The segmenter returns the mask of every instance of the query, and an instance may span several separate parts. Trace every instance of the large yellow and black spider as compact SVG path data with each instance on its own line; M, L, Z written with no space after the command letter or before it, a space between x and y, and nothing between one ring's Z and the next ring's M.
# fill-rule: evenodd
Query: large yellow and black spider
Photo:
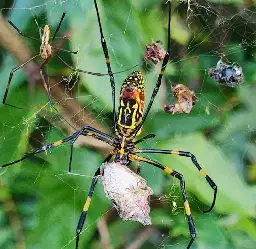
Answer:
M161 84L162 78L169 60L170 50L170 32L171 10L171 4L168 0L169 11L168 34L168 49L164 57L160 72L148 106L144 114L144 95L145 91L144 78L141 72L135 71L125 79L121 88L119 109L116 115L115 108L115 83L113 74L111 67L106 41L104 37L98 8L96 0L94 2L97 15L101 38L102 47L105 57L112 90L113 112L113 121L116 137L107 134L90 126L85 126L80 130L69 136L59 141L45 145L31 153L27 154L20 159L1 166L1 168L9 166L19 162L31 156L58 146L64 143L69 142L71 146L71 150L69 164L69 172L71 172L71 167L73 151L73 146L79 136L91 136L112 146L113 150L109 154L104 162L109 162L113 157L113 161L127 166L134 160L139 166L139 162L146 162L161 169L166 173L176 178L180 181L180 185L191 238L187 248L190 248L196 236L196 231L189 205L185 188L185 181L182 174L162 164L139 155L142 153L154 153L167 154L188 157L192 160L192 162L214 191L214 196L213 201L209 209L203 212L208 212L212 210L215 203L217 191L217 186L201 167L198 163L196 158L192 153L188 152L171 150L145 149L135 147L142 139L135 141L136 137L140 132L144 123L145 122ZM79 243L79 237L86 219L87 214L98 178L101 173L99 167L95 173L90 188L89 193L83 208L76 230L76 249L78 249ZM145 137L151 137L149 135Z

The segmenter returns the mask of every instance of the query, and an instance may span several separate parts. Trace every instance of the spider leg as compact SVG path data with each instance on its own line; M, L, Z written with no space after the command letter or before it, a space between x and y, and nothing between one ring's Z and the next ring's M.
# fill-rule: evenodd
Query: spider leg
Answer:
M56 37L57 34L60 28L64 18L66 14L66 12L63 12L59 23L52 38L52 42L51 40L52 43ZM52 48L56 49L60 51L63 51L69 53L76 54L79 52L77 51L71 51L64 49L60 48L56 48L56 47L52 45ZM61 38L64 39L67 37L65 36L63 37Z
M54 46L52 46L52 48L57 50L60 51L72 54L77 54L78 53L78 49L77 51L72 51L60 48L58 48Z
M66 14L66 12L63 12L59 23L58 24L58 25L53 36L52 41L53 42L56 37L57 34L61 26L63 20Z
M217 193L217 186L214 182L201 167L198 163L196 158L192 153L188 152L171 150L165 150L147 149L138 149L137 153L153 153L168 154L181 156L185 157L189 157L200 173L206 180L210 186L214 191L214 195L212 203L209 209L202 211L205 213L210 212L213 208L215 204Z
M6 101L8 93L12 78L13 78L13 74L18 70L33 60L40 55L38 54L34 56L23 63L17 66L11 70L8 81L4 95L2 103L10 106L13 107L20 109L22 109L22 108L12 105L6 103Z
M40 39L29 36L23 33L12 21L8 20L9 24L22 36L27 38L41 42L41 40Z
M51 97L50 90L48 84L48 80L46 80L45 74L47 75L47 79L48 77L47 73L43 70L43 66L47 63L45 62L49 60L45 60L40 67L39 72L40 70L40 74L43 84L44 87L46 92L47 92L47 94L51 107L53 107L54 103Z
M142 120L138 126L136 127L135 134L137 134L140 130L144 123L148 115L153 103L156 96L158 92L162 82L162 78L164 74L165 70L166 67L169 60L170 54L169 55L171 45L170 40L170 31L171 13L171 3L172 2L168 1L169 10L169 14L168 31L168 48L162 63L161 70L158 76L157 82L150 99L150 101L144 114Z
M83 210L80 216L76 230L76 247L74 248L78 249L79 244L80 234L82 230L84 224L86 220L87 213L90 206L91 201L94 191L96 185L98 181L98 179L101 173L100 172L100 168L98 168L94 175L87 198L83 208ZM104 163L110 161L113 155L113 151L111 152L110 152L108 156L105 158Z
M60 60L62 63L70 69L75 72L83 73L91 75L100 76L106 76L110 74L108 73L100 73L88 71L81 69L73 67L63 60L60 56L56 54L56 55ZM124 72L129 71L134 68L138 66L138 64L135 64L137 65L131 67L127 69L126 69L116 72L111 73L114 75L115 74L123 73Z
M77 132L73 134L72 135L65 138L61 140L43 146L30 153L25 154L22 158L19 159L9 163L5 164L1 166L0 167L1 168L2 168L15 164L24 160L36 154L40 153L44 151L46 151L52 148L57 147L61 145L66 142L71 141L72 141L74 137L75 137L78 132Z
M130 155L129 158L130 160L135 161L142 161L150 164L159 168L169 175L170 175L176 178L180 181L180 186L184 203L184 207L187 217L187 218L191 239L187 247L187 249L189 249L191 246L193 242L196 237L196 231L195 226L192 215L190 209L189 203L187 197L187 195L185 187L185 180L183 176L183 175L178 172L155 161L142 157L141 157L134 155Z
M105 38L104 38L102 26L99 13L97 2L98 1L94 0L94 3L97 15L98 22L100 31L101 39L101 43L104 54L110 80L112 91L112 96L113 108L112 112L113 118L113 124L116 131L116 119L115 102L115 83L113 73L111 69L110 59L109 57L108 50Z
M94 134L82 129L83 130L78 131L77 133L73 134L74 136L72 140L70 142L70 158L69 163L68 172L71 172L71 167L73 155L73 150L74 144L80 135L89 136L91 136L101 141L108 143L110 141L104 137L101 136L105 134L101 134L100 136L96 134ZM114 153L110 153L109 156L111 155L110 159L108 161L110 160L113 154Z
M149 134L145 136L138 140L134 143L135 145L144 141L148 139L155 138L156 135L154 134Z
M99 140L114 146L114 138L109 135L94 128L89 126L84 126L81 130L77 131L71 135L61 140L43 146L30 153L25 154L22 158L19 159L14 161L0 166L0 168L4 168L22 161L32 156L55 147L57 147L67 142L74 143L80 135L87 136L91 136ZM71 169L72 155L70 155L69 168L69 172ZM71 153L73 154L73 149L72 147ZM95 132L97 134L92 133L91 131Z
M89 193L87 197L86 201L84 205L83 210L80 216L78 224L76 230L76 247L74 248L78 249L79 245L80 234L81 232L86 219L87 212L90 206L91 201L94 191L96 185L98 180L98 176L100 175L100 168L98 168L92 180L92 182L90 188Z

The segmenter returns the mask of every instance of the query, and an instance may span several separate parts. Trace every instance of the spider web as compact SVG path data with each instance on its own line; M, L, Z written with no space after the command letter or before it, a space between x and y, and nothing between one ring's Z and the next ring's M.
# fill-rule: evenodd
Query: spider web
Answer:
M207 215L202 212L211 202L213 194L211 189L189 159L170 156L145 155L184 174L188 196L197 230L196 248L253 248L256 230L251 218L255 216L255 188L247 185L246 168L255 166L255 107L253 101L255 94L254 78L255 12L253 6L232 2L233 9L223 1L191 1L187 2L173 2L172 23L172 62L167 66L165 79L143 129L143 134L156 133L156 139L150 139L141 144L140 148L176 149L191 152L196 155L199 163L217 184L219 189L215 211ZM75 229L95 171L101 164L109 148L96 141L82 138L76 142L72 166L72 174L67 173L70 148L66 145L1 171L2 201L1 215L4 219L0 245L4 248L11 248L14 244L18 248L75 248ZM62 139L84 124L101 128L110 133L112 129L111 114L112 105L110 84L108 76L100 77L74 73L54 58L47 66L47 73L56 81L51 90L57 87L65 94L54 100L60 107L57 113L50 108L45 92L27 85L26 76L22 71L15 73L10 94L10 101L28 107L23 111L2 107L1 138L2 164L18 159L25 153L45 144ZM100 242L108 232L114 248L185 248L190 240L178 181L166 177L157 169L142 163L142 175L153 189L155 194L151 201L153 227L149 228L133 222L122 222L105 196L100 181L97 186L84 228L81 234L80 247L99 248ZM131 1L120 3L109 1L99 3L104 34L109 48L111 63L114 73L140 64L135 70L142 70L146 79L146 104L152 92L160 69L160 65L152 66L142 64L145 45L161 39L166 47L167 15L165 1ZM60 57L69 64L89 71L107 73L101 46L96 14L91 1L37 1L16 1L12 10L2 8L2 12L14 22L19 28L36 37L40 37L40 28L49 23L54 30L64 10L68 13L58 35L58 40L69 30L72 35L65 44L65 49L78 50L78 54L70 56L61 52ZM223 53L231 62L238 62L243 68L246 80L244 84L235 88L227 88L210 79L206 69L215 66ZM189 114L170 115L163 112L164 104L172 102L171 85L182 83L194 91L199 101ZM6 52L2 55L2 94L10 71L18 63ZM131 71L115 75L117 104L121 84ZM38 52L38 45L28 41L34 54ZM107 219L107 233L101 225L96 233L96 227Z

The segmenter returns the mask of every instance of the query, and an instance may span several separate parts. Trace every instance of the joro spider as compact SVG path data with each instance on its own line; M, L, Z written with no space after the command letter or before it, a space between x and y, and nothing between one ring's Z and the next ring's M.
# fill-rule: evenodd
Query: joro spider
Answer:
M196 236L196 231L187 196L185 186L185 180L182 174L168 167L148 158L138 155L142 153L154 153L174 155L185 157L189 157L194 165L205 179L214 191L214 196L213 201L209 209L204 211L204 213L210 212L213 208L215 204L217 192L217 186L201 167L198 163L196 157L190 152L171 150L147 149L136 148L136 144L140 143L143 139L135 141L136 137L140 132L147 117L160 87L163 75L169 59L170 51L170 33L171 11L171 4L168 0L168 13L169 17L168 24L168 49L165 55L158 78L149 103L144 114L144 95L145 91L144 78L141 72L136 71L129 75L124 81L121 88L120 101L117 116L115 110L115 83L112 71L106 43L103 33L97 2L98 1L94 0L95 9L97 14L98 23L100 31L102 47L105 57L112 89L113 109L113 121L116 137L107 134L90 126L85 126L71 135L63 139L50 144L45 145L31 153L27 154L20 159L1 166L1 168L12 165L34 155L60 145L69 141L71 150L68 171L71 172L71 167L73 151L73 145L79 136L91 136L114 147L114 148L103 162L108 162L114 157L113 161L127 166L134 160L139 166L140 162L145 162L159 168L169 175L174 177L179 180L190 234L191 238L187 247L190 248ZM80 233L86 220L87 213L89 208L96 184L101 173L99 167L96 171L92 180L89 192L80 217L76 230L76 249L78 249ZM144 137L144 139L152 137L152 133Z

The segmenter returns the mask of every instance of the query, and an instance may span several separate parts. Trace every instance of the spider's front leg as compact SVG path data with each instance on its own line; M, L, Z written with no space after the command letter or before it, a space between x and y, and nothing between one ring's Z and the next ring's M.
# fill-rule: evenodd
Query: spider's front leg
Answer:
M211 178L207 174L198 163L196 158L192 153L188 152L172 150L167 150L149 149L137 149L136 153L150 153L165 154L176 155L185 157L189 157L200 173L206 180L210 186L214 191L214 195L212 203L209 209L202 211L205 213L210 212L213 208L215 204L216 200L217 192L217 186Z
M170 175L176 178L180 181L180 186L184 203L184 207L187 217L187 218L191 239L187 247L187 249L189 249L191 246L196 237L196 231L195 226L192 215L190 210L189 201L188 203L187 195L185 187L185 180L182 174L157 162L143 157L141 157L134 155L130 155L129 158L132 161L140 162L141 161L148 163L159 168L169 175Z
M43 146L30 153L25 154L22 158L0 166L0 168L4 168L22 161L32 156L37 154L48 150L52 148L57 147L65 143L69 142L71 146L71 150L69 164L69 172L71 172L71 166L73 154L73 145L80 135L93 137L96 139L109 144L109 145L114 146L115 144L115 138L105 133L90 126L84 126L81 130L77 131L71 135L61 140Z

